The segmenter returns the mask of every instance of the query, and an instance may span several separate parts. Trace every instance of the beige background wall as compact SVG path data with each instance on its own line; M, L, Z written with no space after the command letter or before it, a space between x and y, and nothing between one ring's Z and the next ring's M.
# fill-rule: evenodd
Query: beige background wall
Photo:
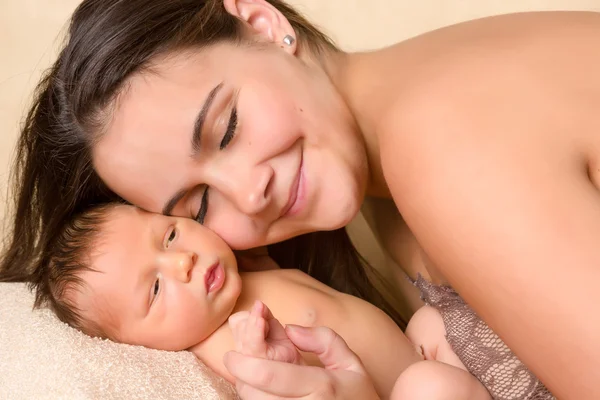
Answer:
M536 10L571 9L600 11L600 0L290 0L326 31L345 49L356 50L382 46L439 27L464 20L490 15L517 11ZM9 162L23 112L30 99L30 94L42 70L50 63L59 43L58 36L71 12L81 0L0 0L0 219L4 219L6 184ZM374 257L380 257L370 238L361 234L364 230L362 220L354 225L354 232L365 238L360 242L367 243L365 249Z

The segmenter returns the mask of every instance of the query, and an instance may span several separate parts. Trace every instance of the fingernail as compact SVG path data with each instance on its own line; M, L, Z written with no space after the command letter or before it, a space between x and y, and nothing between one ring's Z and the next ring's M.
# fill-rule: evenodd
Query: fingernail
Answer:
M260 313L262 306L262 302L260 300L256 300L254 303L252 310L254 312L260 314Z
M308 328L302 326L291 324L289 324L285 326L286 331L290 332L294 334L303 334L307 332L308 330Z

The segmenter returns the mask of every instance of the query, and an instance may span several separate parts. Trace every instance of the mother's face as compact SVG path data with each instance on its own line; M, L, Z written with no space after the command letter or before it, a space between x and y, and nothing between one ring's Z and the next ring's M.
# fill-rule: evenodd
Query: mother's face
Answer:
M157 59L154 67L133 77L118 100L110 123L93 152L95 169L109 187L126 200L149 211L197 219L218 234L234 249L243 249L273 243L310 231L335 229L346 224L358 211L366 183L366 158L344 103L323 74L318 74L295 57L275 47L267 49L220 44L198 51Z

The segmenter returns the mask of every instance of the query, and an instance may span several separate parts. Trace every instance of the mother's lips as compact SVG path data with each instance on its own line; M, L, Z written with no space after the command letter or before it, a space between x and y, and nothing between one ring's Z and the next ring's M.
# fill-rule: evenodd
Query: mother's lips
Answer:
M297 171L296 170L296 175L292 183L288 201L286 205L282 210L280 216L284 216L288 213L295 203L298 197L299 186L300 182L302 167L303 164L301 159L300 164Z

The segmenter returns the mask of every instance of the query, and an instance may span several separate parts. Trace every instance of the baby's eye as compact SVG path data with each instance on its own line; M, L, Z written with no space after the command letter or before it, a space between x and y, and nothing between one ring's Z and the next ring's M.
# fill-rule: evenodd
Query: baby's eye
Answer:
M159 291L160 287L160 282L158 278L157 278L154 284L152 293L153 299L156 297Z
M168 243L172 242L175 238L176 234L175 230L172 230L170 234L168 239Z
M172 228L168 233L166 237L165 244L165 248L169 248L172 243L175 239L177 235L177 232L175 228Z

